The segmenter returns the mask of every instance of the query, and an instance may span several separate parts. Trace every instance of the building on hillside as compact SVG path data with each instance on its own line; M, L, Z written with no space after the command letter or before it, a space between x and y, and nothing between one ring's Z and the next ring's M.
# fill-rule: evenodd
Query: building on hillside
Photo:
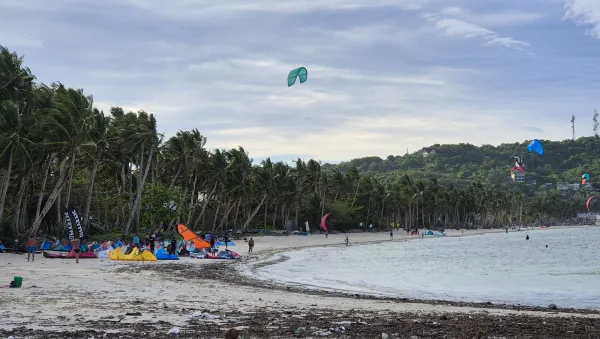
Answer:
M577 219L578 223L582 224L591 225L595 224L596 225L600 225L600 215L596 213L580 213L578 214L577 215Z
M560 191L575 191L579 189L580 188L580 184L578 183L571 183L573 184L565 183L557 183L557 189Z
M520 171L516 170L515 171L511 171L511 178L514 183L524 183L526 182L526 178L525 174Z
M422 153L423 157L426 157L430 155L436 154L436 150L434 148L430 147L426 147L422 149Z

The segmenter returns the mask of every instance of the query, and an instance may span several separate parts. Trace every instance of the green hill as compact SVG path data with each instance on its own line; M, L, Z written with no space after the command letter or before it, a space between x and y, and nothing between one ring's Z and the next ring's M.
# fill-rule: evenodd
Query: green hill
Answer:
M372 174L385 184L392 184L401 175L407 174L415 178L437 178L441 181L467 184L476 181L492 184L504 183L510 175L510 169L514 163L512 156L522 157L528 181L535 180L540 185L547 183L567 182L571 183L580 182L582 174L589 173L593 182L600 181L600 137L583 137L574 141L570 140L559 141L541 140L546 151L543 156L527 152L527 146L530 141L496 146L488 145L477 146L469 144L442 145L436 144L414 153L401 156L389 156L385 159L374 157L360 158L334 165L326 164L324 168L346 171L353 167L357 167L360 172Z

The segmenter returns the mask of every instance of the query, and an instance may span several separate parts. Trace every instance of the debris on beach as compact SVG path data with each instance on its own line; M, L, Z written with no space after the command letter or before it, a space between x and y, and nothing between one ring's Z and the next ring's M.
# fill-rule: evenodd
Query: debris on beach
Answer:
M332 332L323 330L318 330L320 331L317 331L313 333L314 335L323 336L328 336L332 334Z
M195 319L217 319L220 317L207 313L205 313L201 311L196 311L198 312L194 312L191 316L190 314L190 318Z
M238 339L240 334L240 331L234 328L231 328L230 330L226 332L225 337L225 339Z
M171 328L168 332L169 335L176 335L180 333L180 328L178 327L175 327Z

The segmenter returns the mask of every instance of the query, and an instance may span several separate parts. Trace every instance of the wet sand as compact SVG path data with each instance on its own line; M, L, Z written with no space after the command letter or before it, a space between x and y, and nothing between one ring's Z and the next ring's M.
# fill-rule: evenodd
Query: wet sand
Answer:
M311 291L278 285L241 276L235 269L254 264L278 251L311 246L343 246L344 235L316 236L256 237L255 254L246 258L247 247L241 239L235 249L245 258L238 262L183 258L179 261L139 262L117 262L106 259L82 259L79 264L67 259L46 259L38 255L35 262L27 262L26 255L0 254L1 284L8 284L14 275L22 276L24 280L22 289L0 288L0 337L35 338L169 338L223 338L229 328L238 328L244 338L381 338L383 332L390 338L596 338L600 332L600 311L539 308L518 306L393 299L319 291ZM350 234L351 244L389 241L388 233ZM412 237L395 233L395 241L400 243ZM166 334L174 327L180 328L177 335ZM200 314L219 317L214 319L202 319ZM460 236L461 231L452 231L449 235ZM477 234L484 231L470 231L463 235Z

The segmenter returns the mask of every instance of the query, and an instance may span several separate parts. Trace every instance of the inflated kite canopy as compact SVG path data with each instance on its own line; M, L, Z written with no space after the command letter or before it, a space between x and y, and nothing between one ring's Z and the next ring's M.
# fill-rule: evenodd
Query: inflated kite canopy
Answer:
M531 153L535 152L541 156L542 156L544 152L544 148L542 143L537 139L535 139L531 141L531 142L528 146L528 151Z
M307 69L304 67L300 67L291 71L288 75L288 87L289 87L295 84L296 78L300 78L300 83L304 83L307 79Z
M586 207L588 211L589 213L590 211L589 205L591 201L592 200L594 199L598 197L595 196L593 196L589 198L586 203Z
M196 249L207 249L211 247L211 245L206 241L198 236L198 235L183 224L178 224L177 229L178 229L178 233L183 237L186 242L191 241L193 242Z
M327 231L326 220L329 215L330 214L327 214L323 216L321 222L321 226L323 230Z

